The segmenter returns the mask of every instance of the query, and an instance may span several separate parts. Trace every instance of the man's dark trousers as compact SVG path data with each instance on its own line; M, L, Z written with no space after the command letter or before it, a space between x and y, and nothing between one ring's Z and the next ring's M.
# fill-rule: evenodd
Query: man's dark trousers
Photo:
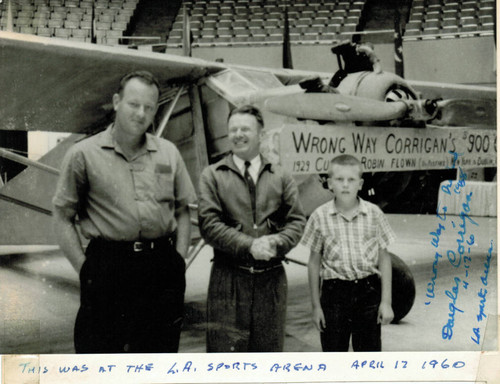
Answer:
M235 266L226 265L215 262L212 268L207 303L207 318L208 322L207 343L207 352L283 352L287 296L287 280L284 267L280 264L264 272L253 273Z
M161 353L178 351L180 332L184 311L183 307L185 287L185 263L182 257L177 253L171 240L157 242L153 249L135 250L132 243L120 243L92 240L87 248L85 261L80 272L81 296L81 304L75 324L75 348L77 353Z

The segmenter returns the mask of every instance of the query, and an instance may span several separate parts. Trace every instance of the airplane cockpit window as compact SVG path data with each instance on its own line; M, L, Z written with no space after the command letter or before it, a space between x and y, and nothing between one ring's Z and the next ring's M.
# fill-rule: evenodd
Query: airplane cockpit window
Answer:
M267 89L279 87L283 85L276 77L276 76L270 73L266 73L261 71L241 70L243 71L238 71L239 74L243 76L261 89Z
M283 87L283 85L273 74L259 71L245 70L236 70L230 69L218 73L209 77L207 80L207 85L227 100L233 103L243 96L256 91L266 89L271 89L279 87Z
M259 88L252 83L239 73L232 70L227 70L216 74L209 77L207 81L208 85L218 93L219 93L223 96L239 95L245 92L255 91Z

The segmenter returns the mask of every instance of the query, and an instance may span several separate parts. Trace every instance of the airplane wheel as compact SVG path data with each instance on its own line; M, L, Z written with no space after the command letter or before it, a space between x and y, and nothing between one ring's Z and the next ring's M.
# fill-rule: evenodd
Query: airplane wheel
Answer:
M394 313L394 318L392 322L395 325L408 314L412 307L414 302L416 293L415 288L415 283L414 278L409 268L402 259L390 252L392 263L392 305Z

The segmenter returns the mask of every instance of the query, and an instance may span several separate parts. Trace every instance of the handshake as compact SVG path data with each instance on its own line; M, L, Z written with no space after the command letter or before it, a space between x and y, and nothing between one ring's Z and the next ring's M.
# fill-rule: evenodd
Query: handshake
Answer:
M267 235L259 238L254 239L250 247L250 253L255 260L262 260L269 261L272 257L277 257L277 247L283 244L283 240L277 235Z

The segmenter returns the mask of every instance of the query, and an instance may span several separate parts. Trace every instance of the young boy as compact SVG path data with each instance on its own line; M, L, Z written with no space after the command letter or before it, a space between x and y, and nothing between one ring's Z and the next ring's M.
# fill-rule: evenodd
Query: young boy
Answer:
M380 208L358 197L357 192L363 187L362 166L359 160L350 155L341 155L333 159L330 164L328 184L334 195L333 200L317 208L310 216L301 243L311 250L308 266L308 273L313 309L312 319L315 325L321 332L322 351L348 351L351 334L354 351L381 351L381 324L388 324L394 316L391 304L391 290L392 268L390 256L386 249L394 240L395 236ZM320 279L322 279L321 297L320 294Z

